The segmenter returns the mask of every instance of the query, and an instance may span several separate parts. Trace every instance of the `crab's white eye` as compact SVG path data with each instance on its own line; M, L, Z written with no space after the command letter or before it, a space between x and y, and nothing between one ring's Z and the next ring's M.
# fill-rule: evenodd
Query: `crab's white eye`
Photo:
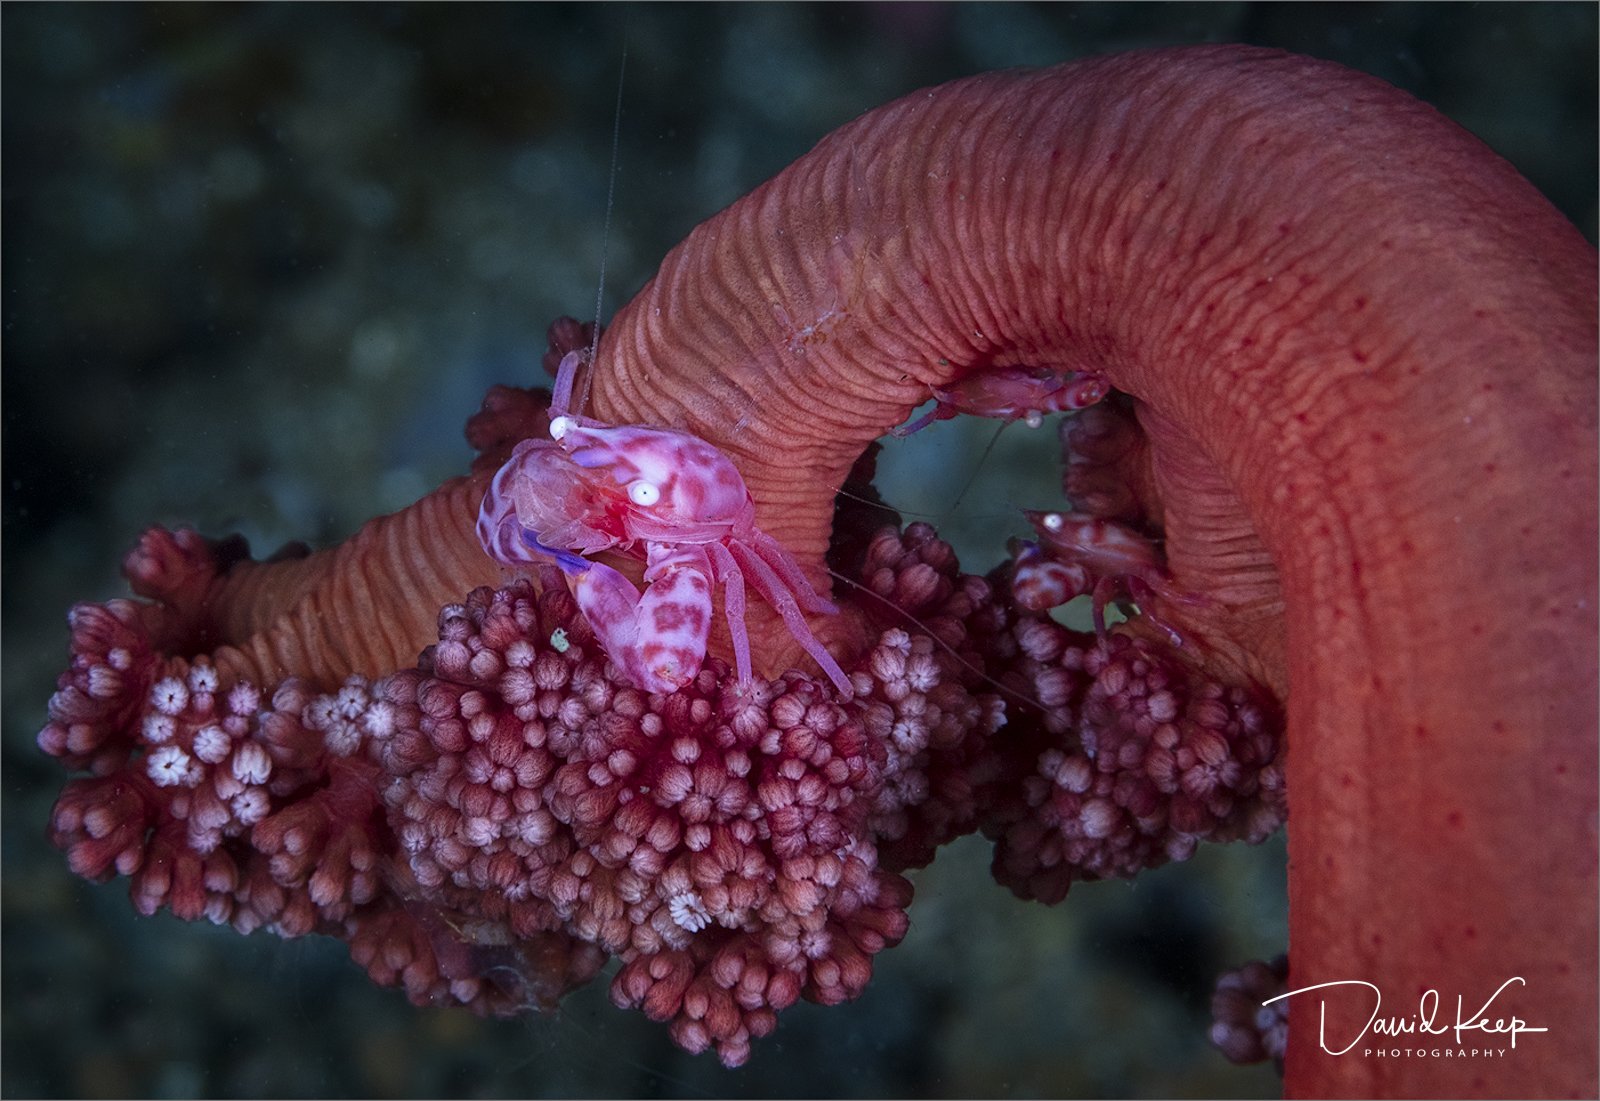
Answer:
M627 488L630 500L636 505L649 507L657 503L660 498L660 489L655 485L642 480L631 482Z
M550 434L552 439L560 441L575 424L572 418L564 416L559 416L550 421Z
M1052 512L1045 515L1042 521L1044 527L1048 530L1054 533L1058 533L1062 531L1065 522L1061 514Z

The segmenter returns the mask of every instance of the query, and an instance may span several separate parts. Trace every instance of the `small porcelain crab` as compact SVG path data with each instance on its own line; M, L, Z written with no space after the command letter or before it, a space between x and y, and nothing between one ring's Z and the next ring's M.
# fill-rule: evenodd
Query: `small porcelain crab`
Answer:
M1123 524L1073 511L1023 511L1039 538L1038 542L1016 539L1009 544L1013 559L1012 593L1019 606L1032 611L1044 611L1087 593L1093 597L1093 621L1097 634L1105 635L1104 608L1122 593L1138 605L1143 618L1166 633L1175 646L1182 646L1182 635L1155 613L1153 606L1162 601L1187 605L1199 604L1199 598L1180 591L1171 583L1154 542Z
M1109 391L1109 383L1097 372L1058 372L1049 368L1009 367L973 371L949 388L933 388L932 393L937 402L935 408L911 423L891 430L891 435L904 438L937 421L968 414L1010 422L1021 420L1030 427L1039 427L1045 415L1084 409L1102 400Z
M632 684L648 692L675 692L697 674L706 652L714 584L721 583L739 684L749 684L752 673L745 614L747 581L781 616L789 631L843 694L851 693L850 679L807 627L804 613L833 614L838 609L815 591L789 551L755 525L754 502L737 468L720 450L687 432L637 425L614 426L569 413L573 382L584 355L573 350L561 358L551 407L550 440L524 439L494 477L480 507L476 533L489 556L509 566L552 561L563 572L581 610L609 658ZM586 557L609 549L646 561L643 594L622 572Z

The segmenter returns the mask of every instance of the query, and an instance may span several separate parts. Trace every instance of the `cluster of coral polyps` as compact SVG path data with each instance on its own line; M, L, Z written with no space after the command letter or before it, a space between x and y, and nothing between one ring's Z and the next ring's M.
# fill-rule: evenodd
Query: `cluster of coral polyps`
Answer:
M612 999L668 1023L676 1043L736 1065L799 997L833 1005L861 993L876 953L903 937L912 887L898 872L926 862L942 842L979 828L997 841L995 875L1022 896L1059 900L1072 880L1124 875L1189 854L1200 839L1262 839L1283 817L1276 711L1260 691L1210 682L1142 639L1084 636L1015 609L1004 579L960 575L953 553L924 524L871 537L856 574L881 636L850 671L856 693L845 701L826 680L792 672L741 691L716 659L675 695L647 695L625 684L607 663L556 573L475 592L439 612L439 639L412 669L336 685L250 683L201 658L169 655L195 569L225 570L240 548L181 533L149 532L128 568L153 604L119 601L73 609L71 658L38 744L77 772L55 807L50 831L76 873L92 879L128 876L137 909L292 935L340 936L377 983L400 985L417 1004L461 1004L492 1015L550 1006L617 956Z
M1211 1005L1213 1021L1209 1039L1227 1059L1237 1064L1251 1064L1271 1059L1281 1073L1286 1052L1288 1027L1288 1001L1281 1000L1288 990L1288 960L1285 954L1270 961L1251 961L1220 976L1215 984Z

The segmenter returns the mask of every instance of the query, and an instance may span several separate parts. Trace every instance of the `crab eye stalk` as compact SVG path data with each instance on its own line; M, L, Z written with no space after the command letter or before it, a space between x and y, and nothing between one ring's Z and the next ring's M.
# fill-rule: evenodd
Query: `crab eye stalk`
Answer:
M628 485L627 490L630 500L636 505L647 507L654 505L660 500L660 490L656 485L642 480L636 480Z

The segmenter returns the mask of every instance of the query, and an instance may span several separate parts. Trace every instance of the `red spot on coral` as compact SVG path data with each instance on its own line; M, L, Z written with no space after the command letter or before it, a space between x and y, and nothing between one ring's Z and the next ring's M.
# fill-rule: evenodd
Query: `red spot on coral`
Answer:
M1445 815L1445 821L1452 828L1459 829L1464 825L1464 819L1462 814L1459 810L1454 810Z
M1419 740L1427 740L1429 734L1425 725L1420 723L1415 726L1414 733L1415 737Z
M1368 304L1367 298L1363 297L1356 297L1353 302L1353 310L1358 312L1364 310Z

